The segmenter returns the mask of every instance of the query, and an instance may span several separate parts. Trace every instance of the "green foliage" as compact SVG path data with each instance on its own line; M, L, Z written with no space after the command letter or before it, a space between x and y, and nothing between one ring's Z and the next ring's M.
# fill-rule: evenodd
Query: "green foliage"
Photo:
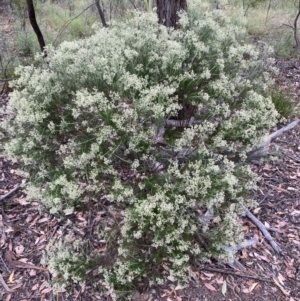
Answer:
M26 10L27 8L27 4L26 0L10 0L10 1L12 4L13 5L18 9L21 10ZM37 1L35 0L34 0L33 3L35 6Z
M19 51L19 56L28 57L32 56L35 53L40 51L40 47L37 39L35 35L33 34L29 34L24 31L19 31L18 33L17 31L17 36L15 38L15 45L18 47Z
M63 288L71 282L80 283L84 283L87 274L96 264L81 248L83 244L71 237L66 237L66 243L57 242L54 246L51 241L46 249L42 259L43 264L47 265L48 269L51 273L55 279L55 281L53 284L53 288L54 292L59 292L61 288Z
M295 106L293 102L291 100L287 93L277 88L273 88L269 93L272 99L272 101L276 109L282 117L287 118L291 117L295 110Z
M277 56L285 59L293 57L295 54L293 48L295 42L293 36L293 30L291 28L297 13L297 9L294 1L287 1L275 0L271 1L237 0L230 0L228 1L224 0L224 6L227 2L226 11L227 16L240 16L242 13L246 15L247 22L246 26L248 34L251 40L258 38L274 48L274 50ZM256 2L256 5L249 5L252 1ZM243 12L240 11L242 7Z
M24 175L28 178L27 192L29 197L39 201L53 213L67 213L86 204L91 199L100 201L104 195L113 210L120 213L123 218L121 230L114 232L113 249L117 250L113 266L100 268L106 288L113 287L124 294L140 281L161 283L169 275L184 280L190 261L196 257L204 261L212 257L229 258L233 256L223 247L236 244L244 238L237 217L242 211L240 205L253 205L246 195L249 190L255 187L256 177L244 163L247 151L251 150L276 122L278 116L271 99L262 95L271 82L268 74L272 61L265 56L269 49L263 49L264 57L254 46L243 43L244 32L240 25L223 17L220 11L202 14L201 3L189 3L189 15L181 15L181 28L178 32L159 25L154 14L137 14L132 20L114 24L108 28L98 28L92 37L74 42L64 42L56 49L48 46L46 60L37 55L35 65L18 68L19 79L14 82L14 88L7 111L7 120L1 123L2 133L12 138L5 144L5 151L10 158L21 162ZM61 268L60 264L52 264L53 270ZM159 135L166 127L162 142ZM212 214L207 217L203 216L207 209Z

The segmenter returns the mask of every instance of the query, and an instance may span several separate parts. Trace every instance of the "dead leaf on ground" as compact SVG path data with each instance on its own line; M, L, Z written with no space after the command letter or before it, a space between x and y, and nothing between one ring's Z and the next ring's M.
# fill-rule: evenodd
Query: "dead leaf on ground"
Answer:
M204 282L205 287L208 289L212 291L216 291L216 290L210 283L206 283Z
M42 294L46 294L50 292L51 290L52 292L52 288L45 288L47 289L43 289L40 293Z
M252 292L258 284L257 282L253 283L249 288L249 292Z
M227 283L225 280L222 285L222 287L221 291L224 296L225 296L225 295L227 291Z
M10 301L12 296L12 294L8 294L6 297L5 301Z
M23 253L24 249L25 249L23 245L18 245L20 246L16 246L15 249L16 254L21 255Z
M34 285L31 289L33 291L37 290L39 288L39 284L38 283Z
M283 274L278 273L277 279L278 279L280 283L284 286L284 281L287 279L281 275Z
M14 272L13 270L8 279L9 284L10 283L14 283Z

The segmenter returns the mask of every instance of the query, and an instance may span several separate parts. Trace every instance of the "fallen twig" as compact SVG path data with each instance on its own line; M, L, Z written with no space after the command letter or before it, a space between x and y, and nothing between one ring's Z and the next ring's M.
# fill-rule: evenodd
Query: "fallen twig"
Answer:
M293 127L297 126L300 121L300 119L298 119L296 120L284 127L271 134L267 137L266 137L265 141L261 143L262 144L256 146L251 150L247 153L249 159L251 160L257 158L262 157L268 154L269 150L269 143L276 138L281 135L285 132L289 130L295 128Z
M275 284L279 287L281 291L285 296L289 296L290 295L279 282L274 276L273 278L272 278Z
M257 239L256 238L252 238L252 239L247 240L235 246L229 247L227 246L222 248L229 253L233 252L234 254L238 251L244 248L251 246L256 243L257 243ZM232 260L234 261L224 261L224 263L225 263L234 269L238 269L244 271L246 271L246 269L238 260L234 259Z
M247 216L260 230L264 235L264 236L268 241L276 252L281 255L284 253L274 240L266 228L244 205L241 205L242 207L245 211Z
M21 186L20 185L19 183L17 186L12 189L12 190L5 194L0 197L0 201L2 201L6 198L13 194L16 190L19 190L17 189Z
M10 273L10 271L2 257L1 255L0 258L2 262L2 264L3 264L7 271L8 272Z
M202 266L201 269L207 271L220 273L233 275L236 276L251 279L258 280L268 282L273 282L270 279L266 278L264 278L257 276L248 275L237 273L236 272L224 269L214 268Z
M295 128L293 127L297 126L300 121L300 119L298 119L296 120L284 127L269 135L269 137L268 137L270 141L271 141L281 135L285 132L289 130Z

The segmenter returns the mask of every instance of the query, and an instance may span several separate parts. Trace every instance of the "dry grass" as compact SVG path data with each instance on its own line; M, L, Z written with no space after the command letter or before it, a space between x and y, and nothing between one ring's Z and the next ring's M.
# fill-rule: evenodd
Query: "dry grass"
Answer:
M243 1L229 1L228 5L224 6L224 10L227 15L231 17L239 17L244 14L247 22L246 25L247 30L250 39L257 38L255 39L260 39L267 43L273 47L277 56L284 58L289 58L294 55L295 55L293 47L295 43L293 36L293 31L292 26L297 13L297 9L295 6L293 1L289 1L269 0L272 2L267 1L254 7L250 7L247 11L243 10L241 3Z
M250 39L257 38L262 40L274 47L276 53L279 57L288 58L295 54L293 49L294 43L292 25L297 12L294 1L290 0L285 1L279 0L269 0L261 2L258 6L251 7L246 11L247 29ZM91 7L78 17L73 20L63 31L59 30L71 19L83 12L86 7L91 4L84 0L61 0L53 2L49 0L41 2L37 0L36 5L36 11L37 19L45 38L46 44L50 44L56 39L58 43L68 40L74 40L88 36L93 33L92 24L100 21L96 7ZM39 51L39 46L35 35L26 16L23 11L15 6L14 12L8 6L5 10L6 14L6 19L0 17L0 34L4 37L10 36L6 47L2 47L1 52L3 61L14 60L10 64L13 73L13 68L19 64L31 62L28 58L32 57L35 52ZM112 1L108 0L103 0L102 2L107 21L125 18L128 18L128 11L133 9L133 5L129 1L117 0ZM225 14L231 17L240 19L245 13L242 6L243 0L227 0L221 7ZM136 7L141 10L147 9L151 0L136 0L134 2ZM215 1L209 0L212 8ZM4 75L0 69L0 77ZM60 32L58 40L55 38ZM16 51L19 55L15 56Z

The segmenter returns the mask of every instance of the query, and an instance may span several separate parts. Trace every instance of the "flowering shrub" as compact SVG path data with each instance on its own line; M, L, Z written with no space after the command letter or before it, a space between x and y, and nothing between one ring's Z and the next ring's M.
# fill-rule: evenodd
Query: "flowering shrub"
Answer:
M96 33L89 38L74 42L65 42L56 49L49 47L47 60L37 57L34 66L19 67L19 79L14 82L14 88L7 111L8 117L1 125L3 132L11 137L4 147L10 158L22 162L23 173L28 179L27 192L30 197L38 200L53 213L71 212L91 200L107 200L112 208L123 215L123 224L115 241L116 257L115 264L109 268L102 268L104 283L119 290L140 280L161 281L170 275L182 279L186 274L188 263L196 257L204 261L211 257L226 258L232 256L223 248L240 242L243 238L237 217L241 212L240 205L250 206L254 203L244 195L255 186L256 178L245 162L248 153L276 123L277 114L271 99L263 96L271 81L268 74L272 62L253 47L243 42L243 30L240 25L224 18L219 11L201 13L190 2L191 15L184 13L181 17L181 30L174 31L158 24L155 14L138 14L131 20L113 25L109 28L96 28Z
M73 239L67 235L65 238L65 242L63 243L59 241L53 245L53 241L49 243L42 259L43 264L47 265L49 271L51 271L52 276L55 280L52 286L52 288L56 293L66 286L72 282L80 283L84 286L84 279L88 270L93 266L92 262L88 255L83 252L80 248L82 243Z

